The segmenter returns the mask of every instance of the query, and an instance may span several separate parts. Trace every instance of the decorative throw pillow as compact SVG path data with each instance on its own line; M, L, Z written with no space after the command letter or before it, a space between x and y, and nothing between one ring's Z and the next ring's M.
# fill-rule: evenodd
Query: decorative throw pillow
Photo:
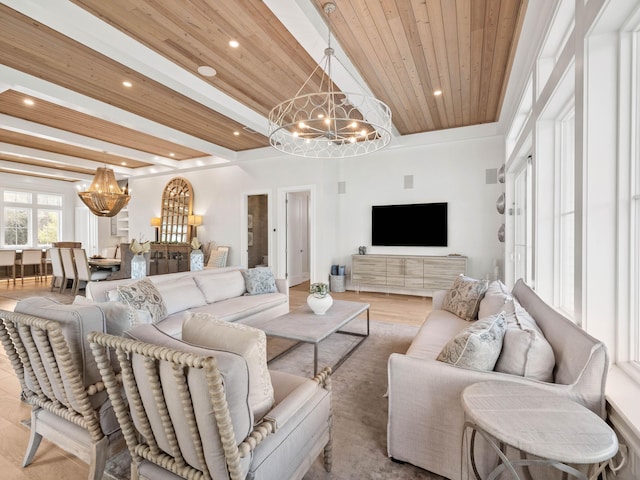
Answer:
M493 370L501 351L505 329L504 313L500 312L496 315L475 321L472 325L460 332L451 340L447 343L439 354L436 360L465 368L488 371Z
M513 315L514 309L513 297L504 284L501 281L497 280L490 283L479 305L478 318L484 318L493 315L501 311L505 311L507 322L510 315Z
M478 311L480 303L488 287L486 280L477 280L460 274L454 281L452 285L446 294L443 302L442 309L450 312L463 319L468 321L475 320L478 316Z
M260 294L273 293L277 292L277 289L274 276L270 268L268 267L258 267L246 270L242 272L245 279L246 290L248 295L256 295Z
M269 372L267 366L267 343L264 331L242 324L220 320L208 313L188 313L182 329L182 340L194 345L226 351L242 355L246 360L249 370L249 403L254 414L254 422L258 423L271 408L274 403L274 393Z
M149 312L153 323L157 323L167 317L167 309L161 295L151 280L144 278L128 285L118 285L117 289L120 300L131 307L136 310L145 310Z
M553 371L555 364L555 356L551 346L531 316L514 298L514 313L506 317L507 321L507 327L503 341L503 347L494 369L500 372L523 376L545 382L553 382Z

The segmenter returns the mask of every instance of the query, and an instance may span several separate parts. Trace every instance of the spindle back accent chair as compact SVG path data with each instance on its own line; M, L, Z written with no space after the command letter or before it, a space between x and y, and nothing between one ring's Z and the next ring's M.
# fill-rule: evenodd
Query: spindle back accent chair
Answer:
M63 322L45 319L25 314L0 310L0 339L20 383L23 400L32 406L29 441L22 466L26 467L31 463L43 437L89 464L89 480L102 480L107 459L125 447L120 431L111 411L107 396L86 342L78 332L78 318ZM86 324L89 328L97 326L89 317Z
M93 332L89 334L91 346L132 458L132 479L221 479L240 480L246 478L272 480L301 479L318 455L324 450L325 469L331 470L331 455L330 369L325 369L311 380L280 372L272 372L277 405L256 424L247 402L249 385L246 361L241 355L191 345L156 332L153 325L139 325L132 330L134 338L154 338L164 345ZM115 353L120 366L124 391L118 382L108 355Z

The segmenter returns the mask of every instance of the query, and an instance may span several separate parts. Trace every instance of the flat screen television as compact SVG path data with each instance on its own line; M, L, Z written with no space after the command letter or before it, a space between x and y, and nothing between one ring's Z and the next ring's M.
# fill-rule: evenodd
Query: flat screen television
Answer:
M372 246L413 246L446 247L448 243L448 203L432 203L372 206Z

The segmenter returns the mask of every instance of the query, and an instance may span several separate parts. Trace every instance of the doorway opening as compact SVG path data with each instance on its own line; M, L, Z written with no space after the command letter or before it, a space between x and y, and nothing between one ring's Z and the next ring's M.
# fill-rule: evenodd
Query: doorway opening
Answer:
M269 193L257 193L245 195L245 208L243 208L245 221L241 222L243 251L242 262L247 268L251 268L270 265L269 257L270 251L269 233L271 224L269 214L270 208Z

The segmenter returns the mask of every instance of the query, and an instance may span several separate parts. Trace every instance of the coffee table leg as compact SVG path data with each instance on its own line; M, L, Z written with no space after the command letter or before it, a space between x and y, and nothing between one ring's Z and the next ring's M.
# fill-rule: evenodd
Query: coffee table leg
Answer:
M318 371L318 343L314 343L314 376L317 375Z

